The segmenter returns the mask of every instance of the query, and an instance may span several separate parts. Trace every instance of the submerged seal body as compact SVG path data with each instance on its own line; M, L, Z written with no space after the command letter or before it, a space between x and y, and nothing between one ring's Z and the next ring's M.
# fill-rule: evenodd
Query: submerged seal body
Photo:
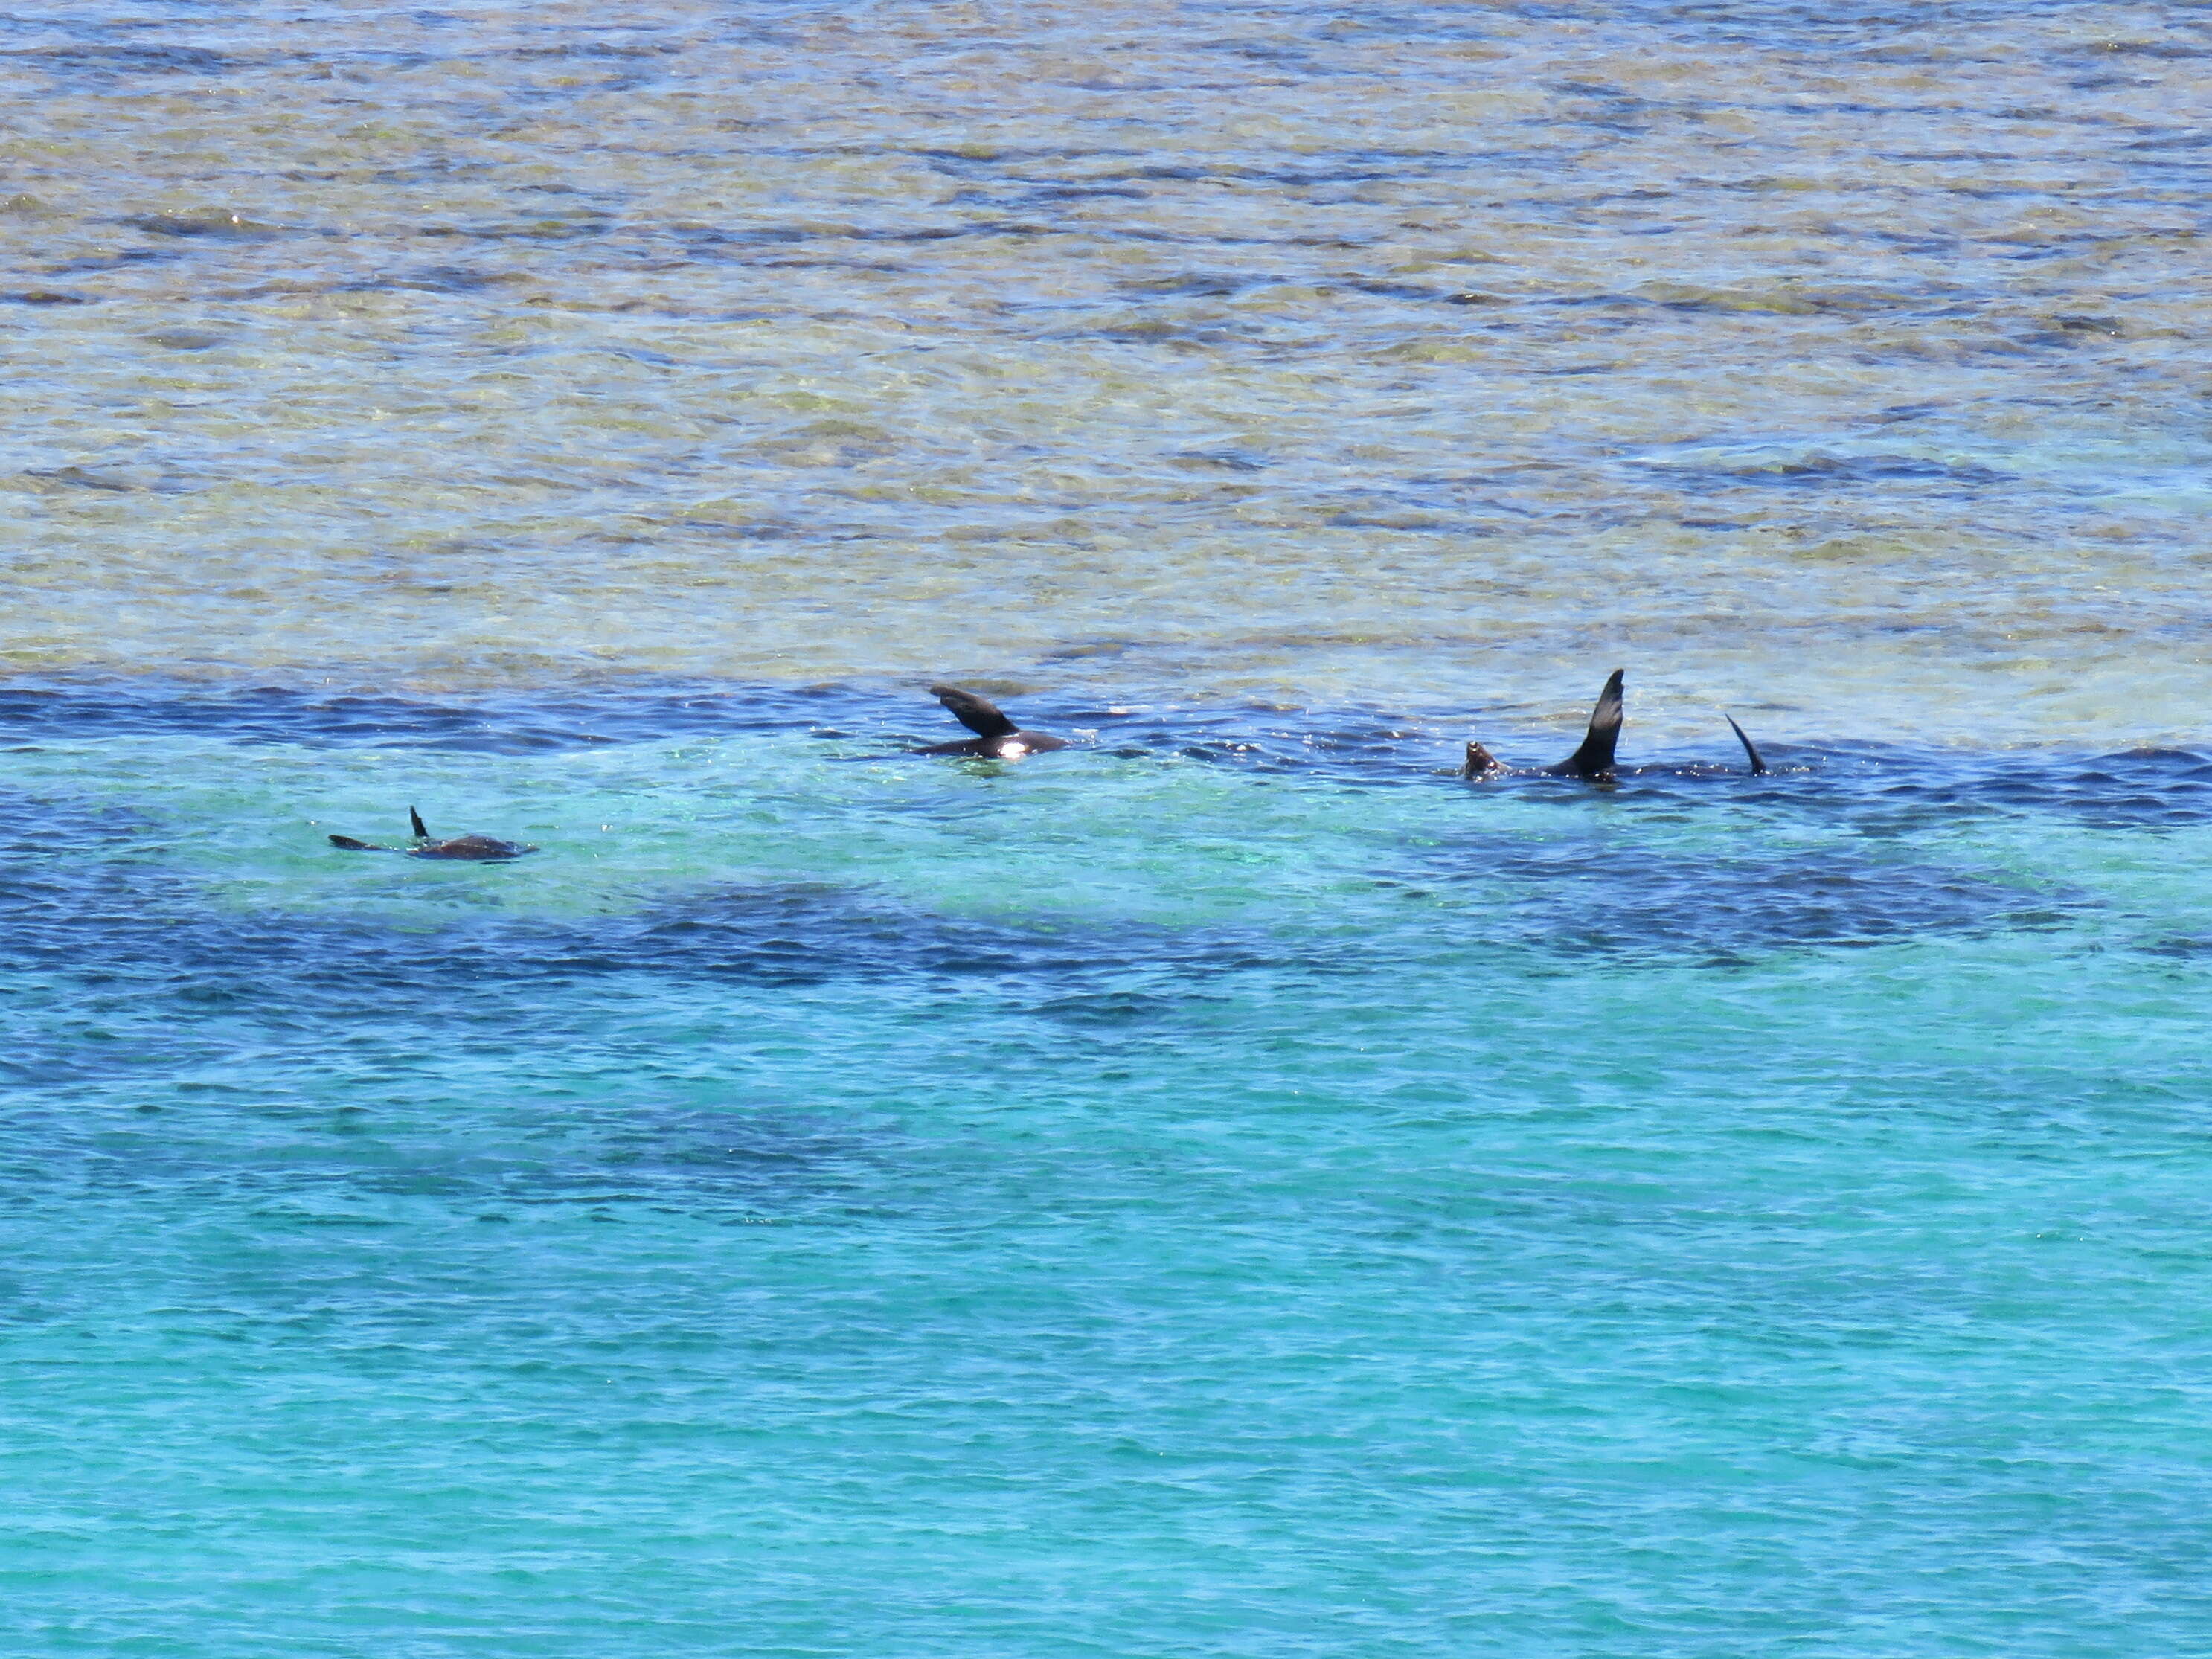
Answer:
M1554 765L1534 769L1506 768L1480 744L1468 740L1460 775L1469 780L1505 775L1522 769L1547 775L1575 777L1595 782L1611 782L1614 776L1615 755L1625 720L1625 671L1615 669L1608 678L1594 708L1583 741L1573 754ZM1752 740L1731 716L1724 716L1747 757L1752 775L1764 775L1769 769Z
M402 852L410 857L463 861L506 861L538 850L535 846L512 842L485 836L471 834L444 840L432 839L415 807L409 810L414 846L406 848L389 848L335 834L327 837L333 846L349 851Z
M1070 746L1065 738L1021 729L1012 719L985 698L954 687L933 684L928 690L958 721L978 735L970 739L929 746L913 752L919 755L1009 759Z
M515 843L484 836L471 834L441 841L433 841L409 850L408 856L428 859L488 861L510 860L538 850L535 846Z

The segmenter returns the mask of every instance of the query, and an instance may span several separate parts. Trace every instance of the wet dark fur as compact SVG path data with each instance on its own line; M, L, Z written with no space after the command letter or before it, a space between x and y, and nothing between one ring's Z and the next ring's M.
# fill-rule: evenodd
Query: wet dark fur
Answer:
M479 835L467 835L441 841L431 838L416 810L410 805L409 813L415 845L408 848L390 848L332 833L328 839L333 846L348 851L369 852L395 851L416 858L463 861L506 861L538 850L535 846L512 842Z
M1609 676L1592 713L1583 741L1572 755L1553 766L1533 769L1548 775L1573 777L1596 782L1610 782L1614 776L1616 750L1625 722L1625 671L1617 669ZM1509 774L1517 769L1504 766L1480 744L1468 740L1460 775L1470 779ZM1731 716L1724 716L1747 757L1752 775L1765 775L1769 769L1752 740Z
M934 684L928 690L958 721L978 734L975 738L929 746L915 751L919 755L993 758L1017 758L1024 754L1069 747L1066 740L1047 734L1021 730L1015 721L988 700L957 688Z
M1469 740L1461 775L1468 779L1507 774L1518 769L1531 769L1550 775L1571 776L1594 781L1609 781L1613 775L1614 757L1625 717L1623 691L1626 671L1616 669L1609 677L1595 707L1583 743L1572 755L1555 765L1539 769L1516 769L1505 767L1480 744Z
M1747 756L1751 773L1755 775L1765 774L1769 769L1761 755L1751 739L1732 716L1723 715Z

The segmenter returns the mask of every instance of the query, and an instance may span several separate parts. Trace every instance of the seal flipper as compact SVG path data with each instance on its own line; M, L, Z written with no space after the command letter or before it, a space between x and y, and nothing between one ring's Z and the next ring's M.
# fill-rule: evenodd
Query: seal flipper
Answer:
M959 722L987 740L1012 736L1019 730L1016 723L989 701L952 686L933 685L927 689Z
M1749 761L1751 773L1754 775L1765 775L1769 769L1761 755L1747 735L1732 716L1724 714L1724 717L1741 744Z
M332 834L328 836L329 842L335 847L346 850L357 851L375 851L393 850L345 836Z
M1615 751L1625 718L1623 697L1624 670L1616 669L1609 677L1595 707L1584 739L1573 756L1546 770L1554 775L1596 779L1612 776Z
M410 805L409 811L412 836L418 842L428 842L430 837L416 810Z

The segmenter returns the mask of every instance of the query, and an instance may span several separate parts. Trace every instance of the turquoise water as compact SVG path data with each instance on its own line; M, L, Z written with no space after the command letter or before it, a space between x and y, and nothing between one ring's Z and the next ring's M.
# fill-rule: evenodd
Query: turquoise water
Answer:
M0 334L15 416L0 448L0 1651L25 1659L638 1659L724 1656L2166 1659L2209 1650L2212 763L2203 748L2204 17L2154 4L758 5L72 3L0 19ZM1619 784L1454 775L1470 737L1522 766L1562 757L1609 667L1630 685ZM904 753L959 734L922 688L973 684L1075 746L1006 767ZM505 866L343 854L328 835L398 841L412 802L433 828L537 843ZM1721 711L1745 720L1774 767L1749 777Z
M1460 784L1440 734L1354 725L1304 730L1251 709L1170 720L1040 708L1093 744L1012 768L884 755L934 726L902 700L678 690L659 696L366 710L279 696L19 698L9 761L11 1086L7 1125L12 1650L213 1653L2189 1652L2212 1616L2187 1546L2212 1518L2202 1208L2212 764L2153 751L2092 760L1783 750L1765 781L1697 754L1656 757L1609 793L1556 780ZM401 787L545 848L521 865L452 868L330 853L328 825L379 833Z

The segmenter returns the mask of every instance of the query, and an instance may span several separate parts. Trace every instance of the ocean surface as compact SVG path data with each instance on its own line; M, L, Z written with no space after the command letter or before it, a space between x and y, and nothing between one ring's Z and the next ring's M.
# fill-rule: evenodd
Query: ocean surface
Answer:
M1729 0L1279 5L59 0L0 15L0 1649L11 1659L2186 1659L2212 1648L2212 746L2205 709L2212 491L2212 5ZM1525 767L1564 757L1612 667L1630 695L1618 784L1454 775L1469 738ZM970 685L1075 746L1009 766L906 753L960 735L924 688ZM411 804L431 826L537 843L501 866L344 854L329 834L398 842ZM1772 763L1751 776L1724 711Z

